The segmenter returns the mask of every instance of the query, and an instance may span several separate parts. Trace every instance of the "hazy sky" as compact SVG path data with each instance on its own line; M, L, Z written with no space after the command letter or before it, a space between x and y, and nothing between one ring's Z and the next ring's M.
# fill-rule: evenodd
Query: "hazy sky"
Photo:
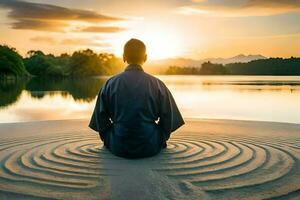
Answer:
M140 38L146 43L150 59L155 59L171 57L203 58L212 57L230 57L241 53L246 54L260 54L273 57L281 57L300 56L300 0L166 0L162 1L156 0L147 1L143 0L63 0L25 0L0 0L0 42L15 47L24 55L30 49L40 49L48 53L72 52L79 49L88 48L98 51L112 52L120 57L124 43L131 38Z

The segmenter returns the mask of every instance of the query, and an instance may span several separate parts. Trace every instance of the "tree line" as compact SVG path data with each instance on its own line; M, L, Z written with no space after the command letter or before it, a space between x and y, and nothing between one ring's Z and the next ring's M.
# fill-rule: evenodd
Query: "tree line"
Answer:
M56 56L52 54L46 54L39 50L32 50L28 52L24 58L18 53L16 49L5 45L0 45L0 77L28 77L32 76L43 77L47 76L54 77L84 77L116 74L121 71L123 65L121 60L112 54L106 53L102 53L98 54L89 49L76 51L70 55L66 53ZM201 66L193 67L189 67L169 66L165 72L165 74L172 75L180 74L185 75L300 75L300 58L291 57L286 59L282 58L273 58L256 60L245 63L232 63L224 65L209 62L204 62Z
M88 76L109 75L114 74L120 71L122 66L121 60L117 58L112 54L106 53L102 53L98 54L89 49L76 51L70 55L66 53L56 56L52 54L46 54L39 50L38 51L32 50L28 52L25 58L24 58L18 53L16 49L5 45L0 45L0 77L11 76L15 77L30 76L41 76L64 77L83 77Z
M208 61L209 62L205 62L200 66L202 67L187 67L171 66L166 70L166 74L169 75L210 75L225 75L229 74L229 71L221 64L215 64Z
M256 60L245 63L232 63L224 65L222 64L217 64L209 62L205 62L199 67L187 67L171 66L166 70L166 74L171 75L180 75L178 74L187 75L300 75L300 58L291 57L286 59L282 58L272 58Z

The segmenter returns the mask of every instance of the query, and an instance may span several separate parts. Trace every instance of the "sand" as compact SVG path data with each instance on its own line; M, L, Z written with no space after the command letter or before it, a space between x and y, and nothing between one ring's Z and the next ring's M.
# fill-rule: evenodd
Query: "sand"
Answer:
M300 125L283 123L259 122L224 120L198 120L186 119L186 125L177 131L168 143L168 148L155 157L136 160L129 160L113 156L103 147L96 133L87 128L87 120L54 121L0 124L0 199L134 199L300 199Z

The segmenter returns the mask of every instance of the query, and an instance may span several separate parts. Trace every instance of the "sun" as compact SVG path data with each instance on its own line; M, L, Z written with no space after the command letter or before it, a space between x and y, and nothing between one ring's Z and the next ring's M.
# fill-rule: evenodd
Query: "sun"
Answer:
M161 59L175 57L180 56L181 52L181 48L182 49L180 44L181 40L180 39L176 33L166 30L152 30L154 31L149 31L145 32L145 34L140 36L141 40L143 40L145 43L147 47L147 53L150 60L153 59Z
M157 25L149 25L141 27L136 28L125 32L120 35L117 40L113 42L112 46L115 50L115 54L118 56L122 56L123 51L123 47L126 42L127 41L132 38L140 39L145 43L147 50L148 60L155 60L178 57L182 55L182 43L181 45L182 40L180 35L178 31L174 29L170 28L166 26L155 24Z

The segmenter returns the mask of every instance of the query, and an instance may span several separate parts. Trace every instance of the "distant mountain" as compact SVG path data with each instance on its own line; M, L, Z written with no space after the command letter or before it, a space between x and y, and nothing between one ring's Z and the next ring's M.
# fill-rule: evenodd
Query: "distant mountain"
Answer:
M205 62L209 61L213 63L219 64L238 63L244 63L249 62L255 60L263 59L267 59L267 57L260 55L247 55L241 54L236 56L228 58L209 58L197 60L192 59L180 58L169 59L159 60L149 62L148 66L157 66L164 67L172 65L179 66L191 66L196 67L201 66L203 62Z
M266 59L268 58L261 55L247 55L241 54L230 58L218 58L206 59L204 60L209 61L213 63L223 64L234 63L246 63L255 60Z

